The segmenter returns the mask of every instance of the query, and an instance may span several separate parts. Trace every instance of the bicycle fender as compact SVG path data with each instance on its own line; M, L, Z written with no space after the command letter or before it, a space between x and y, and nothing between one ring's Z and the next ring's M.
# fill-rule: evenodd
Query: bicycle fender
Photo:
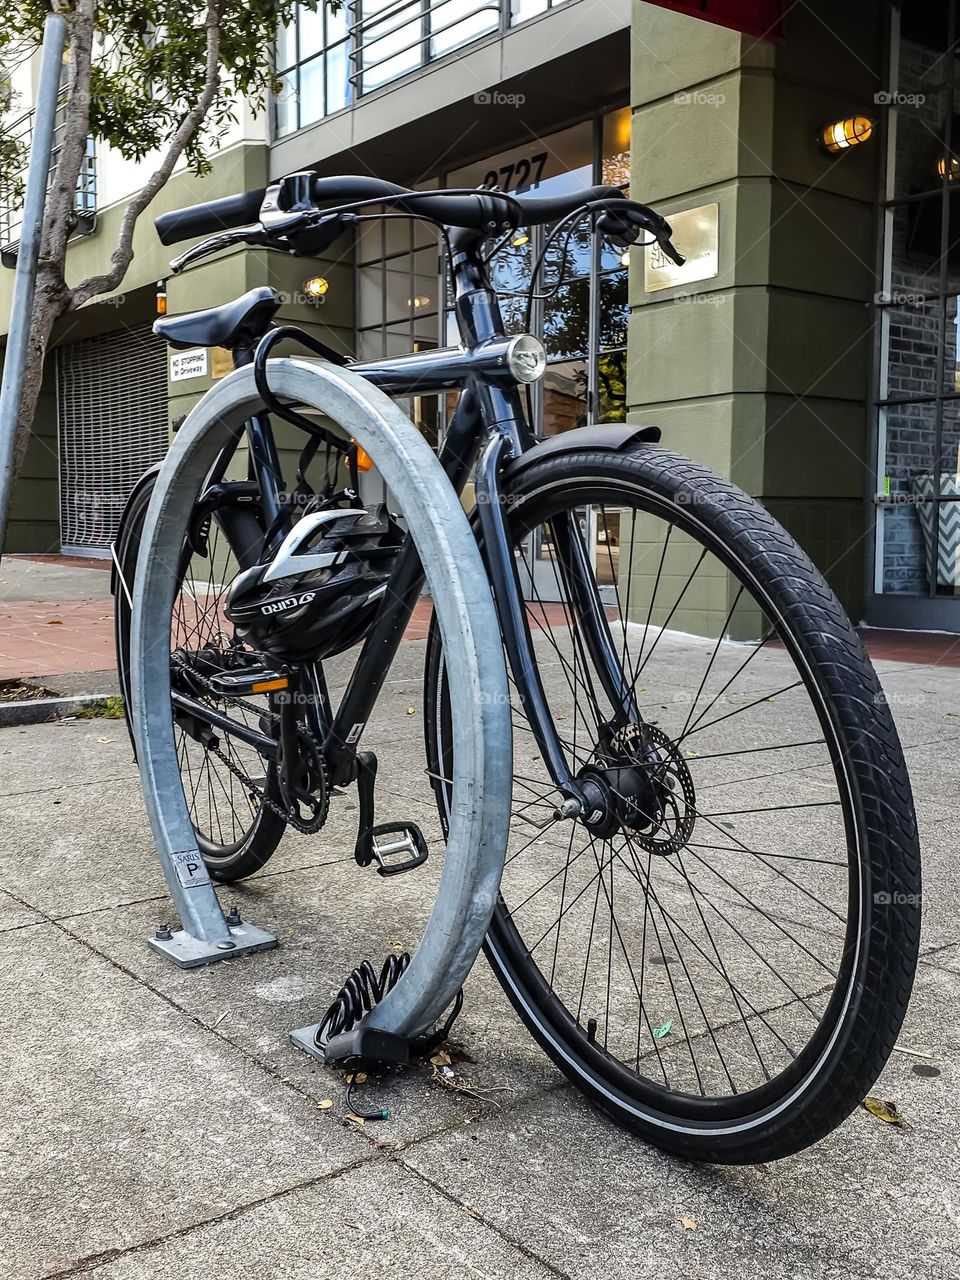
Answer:
M113 542L115 553L112 558L110 583L111 595L116 596L119 583L116 557L122 554L127 525L130 515L138 500L138 496L145 487L152 486L160 470L162 463L158 461L144 472L137 481L124 506Z
M662 436L658 426L623 423L610 423L585 426L555 435L540 441L532 448L511 462L505 470L505 481L511 480L528 468L547 456L599 450L619 451L636 442L657 444Z

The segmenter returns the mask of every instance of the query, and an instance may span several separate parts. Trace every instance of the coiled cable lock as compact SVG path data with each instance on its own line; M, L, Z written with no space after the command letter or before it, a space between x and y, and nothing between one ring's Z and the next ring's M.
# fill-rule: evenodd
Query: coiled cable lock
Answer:
M463 991L458 991L449 1014L441 1025L431 1032L411 1037L400 1036L364 1025L362 1020L393 988L410 964L411 956L405 953L387 955L378 974L369 960L365 960L350 973L316 1030L315 1043L326 1062L354 1068L364 1066L406 1065L411 1059L429 1056L446 1038L463 1007Z

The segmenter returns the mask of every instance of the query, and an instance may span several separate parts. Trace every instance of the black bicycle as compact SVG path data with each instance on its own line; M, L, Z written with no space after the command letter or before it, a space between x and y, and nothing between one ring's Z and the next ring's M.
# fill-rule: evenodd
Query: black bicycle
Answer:
M520 1017L560 1069L613 1119L672 1152L720 1162L766 1161L798 1150L830 1131L861 1102L892 1050L907 1006L919 945L920 860L910 787L893 720L859 638L818 570L766 510L726 480L659 445L656 428L602 423L536 439L521 391L544 375L545 351L534 337L506 334L488 265L522 226L548 225L544 255L584 222L620 247L646 236L679 262L664 218L614 188L596 187L552 199L490 190L414 192L373 178L292 175L264 190L161 216L156 223L164 243L210 234L173 268L240 242L310 257L365 218L409 216L442 228L462 346L370 362L346 361L303 332L272 328L279 298L262 288L216 311L159 320L154 329L175 344L231 346L238 365L253 364L263 408L246 422L247 477L229 478L238 439L223 450L186 525L171 631L172 708L190 814L212 875L227 881L249 875L271 857L287 827L312 833L325 823L333 789L359 785L358 860L387 872L422 867L429 843L414 820L377 835L373 813L376 761L358 745L423 586L423 567L401 519L362 499L358 448L270 390L275 343L292 340L393 395L460 392L438 456L453 488L475 482L473 525L496 604L510 679L514 758L511 838L485 953ZM443 825L449 820L456 714L437 625L426 643L426 769ZM116 546L121 577L131 580L152 485L149 475L131 499ZM308 434L295 489L284 490L272 423L279 415ZM129 608L121 591L117 611L121 676L129 692ZM332 660L345 691L335 712L326 686ZM305 479L323 449L322 482Z

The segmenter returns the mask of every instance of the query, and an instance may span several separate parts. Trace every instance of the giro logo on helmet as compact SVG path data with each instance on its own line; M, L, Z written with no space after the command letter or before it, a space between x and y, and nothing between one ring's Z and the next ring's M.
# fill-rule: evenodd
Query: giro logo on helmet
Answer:
M260 610L262 614L274 614L307 604L315 598L315 592L307 592L296 596L291 596L263 605Z

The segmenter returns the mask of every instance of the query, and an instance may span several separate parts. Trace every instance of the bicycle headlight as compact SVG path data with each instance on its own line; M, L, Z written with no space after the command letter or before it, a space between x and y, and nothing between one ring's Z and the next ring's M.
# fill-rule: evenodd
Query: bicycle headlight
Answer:
M532 335L524 334L512 338L507 350L507 363L511 374L519 383L533 383L542 377L546 367L546 354L543 344Z

